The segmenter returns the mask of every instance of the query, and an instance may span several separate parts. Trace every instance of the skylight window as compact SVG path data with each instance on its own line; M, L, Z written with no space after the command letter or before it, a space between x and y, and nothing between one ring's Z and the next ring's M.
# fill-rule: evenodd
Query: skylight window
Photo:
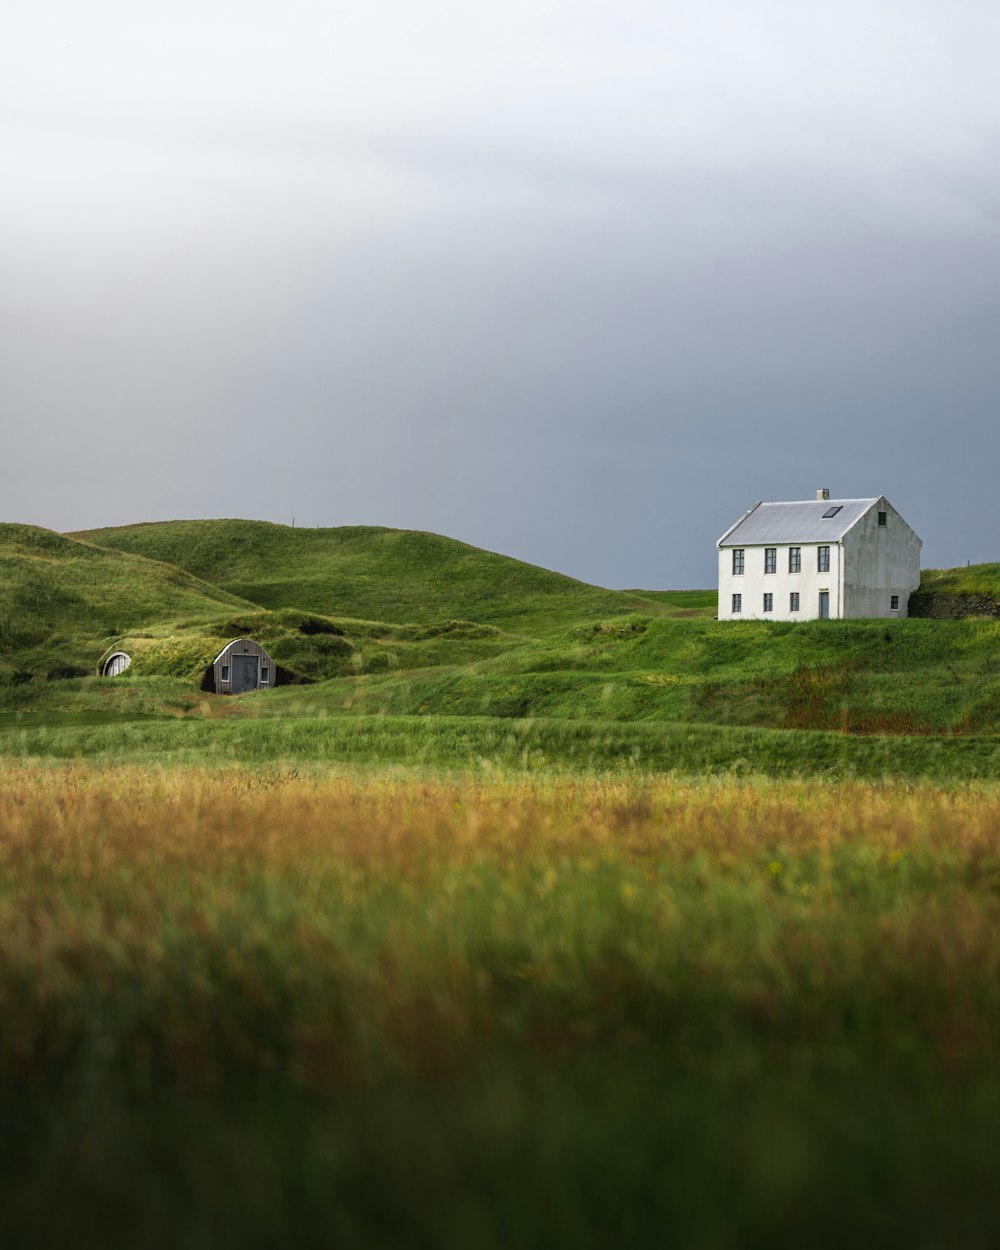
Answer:
M828 510L823 513L823 518L834 518L842 509L842 505L838 505L834 506L831 506Z

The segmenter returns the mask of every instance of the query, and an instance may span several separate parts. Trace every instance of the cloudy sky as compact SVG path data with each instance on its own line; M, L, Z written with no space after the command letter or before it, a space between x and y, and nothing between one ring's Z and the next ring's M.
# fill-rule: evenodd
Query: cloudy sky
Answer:
M179 517L242 516L308 525L378 524L434 530L610 586L710 585L716 537L755 499L886 494L924 538L927 566L1000 559L997 486L1000 425L1000 7L992 0L511 0L178 0L156 5L104 0L8 0L0 43L0 517L65 529Z

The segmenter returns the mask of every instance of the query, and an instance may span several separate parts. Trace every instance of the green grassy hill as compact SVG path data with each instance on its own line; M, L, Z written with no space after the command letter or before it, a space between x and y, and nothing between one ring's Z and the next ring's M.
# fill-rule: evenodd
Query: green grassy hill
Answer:
M610 591L445 537L423 532L370 527L307 529L240 520L159 522L80 532L73 537L173 564L224 590L270 609L295 608L335 617L343 616L393 623L428 623L450 618L496 625L506 630L529 633L635 610L668 615L679 611L706 610L704 603L660 603L656 593Z
M518 719L607 723L659 722L902 735L1000 733L1000 621L993 619L716 624L714 591L609 591L432 534L373 528L307 530L247 521L156 522L68 537L25 526L0 526L0 706L9 717L78 718L167 716L299 719L371 716ZM227 640L252 635L269 649L285 679L315 683L207 704L200 684L208 662ZM946 594L990 594L997 565L925 573L925 587ZM114 681L83 676L111 646L129 651L133 668Z
M201 622L246 605L221 587L208 585L187 572L135 554L98 547L41 528L15 524L0 524L0 673L16 670L19 663L32 657L56 670L78 668L91 672L102 647L94 641L153 623L168 621Z

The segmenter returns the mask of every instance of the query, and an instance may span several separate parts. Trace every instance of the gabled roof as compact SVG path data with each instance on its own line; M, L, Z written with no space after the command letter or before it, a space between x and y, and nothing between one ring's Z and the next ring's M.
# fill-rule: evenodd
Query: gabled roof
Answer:
M813 500L786 502L758 502L718 540L718 547L780 543L838 542L875 504L880 503L880 498ZM822 515L834 509L839 509L831 518Z

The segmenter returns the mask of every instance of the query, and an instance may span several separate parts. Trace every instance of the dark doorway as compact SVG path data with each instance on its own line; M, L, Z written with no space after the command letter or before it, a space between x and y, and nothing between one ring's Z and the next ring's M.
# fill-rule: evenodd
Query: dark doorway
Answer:
M250 690L257 690L259 683L258 677L259 663L259 657L255 655L245 655L231 654L229 658L231 666L231 677L230 690L233 695Z
M829 591L819 591L819 615L820 619L829 619L830 613L830 598Z

